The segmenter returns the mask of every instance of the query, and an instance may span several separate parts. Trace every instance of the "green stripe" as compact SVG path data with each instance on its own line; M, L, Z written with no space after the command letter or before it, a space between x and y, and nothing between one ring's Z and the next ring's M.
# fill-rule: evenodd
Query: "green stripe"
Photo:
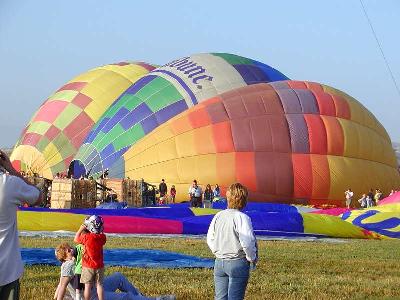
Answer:
M62 130L66 127L72 122L73 122L76 117L82 112L82 109L74 104L70 103L62 112L57 118L54 123L55 126Z
M70 90L64 90L57 92L48 98L48 101L59 100L66 101L70 102L79 92L78 91Z
M100 152L108 145L109 145L111 141L113 141L120 138L118 137L123 134L125 131L125 130L120 124L116 124L106 135L108 136L105 138L97 144L97 148L99 151Z
M114 149L117 151L125 147L130 146L135 142L140 139L145 135L144 131L141 125L140 124L136 124L122 135L116 140L113 143Z
M44 135L50 127L51 125L50 123L41 121L37 121L37 122L32 123L29 127L27 131L27 133L36 133L42 135Z
M61 155L63 159L64 159L76 153L76 151L72 145L67 137L61 132L60 133L53 141L52 141Z
M226 53L211 53L212 55L217 56L222 58L230 64L232 65L239 64L245 64L250 65L254 64L254 61L248 58L243 57L232 54Z
M145 101L146 103L153 112L156 112L163 108L167 107L171 104L176 102L182 99L183 97L178 91L172 84L173 83L169 83L169 85L165 86L161 89L160 89L154 94Z
M36 147L39 151L39 152L43 152L49 143L50 142L48 138L44 136L43 136L37 144Z

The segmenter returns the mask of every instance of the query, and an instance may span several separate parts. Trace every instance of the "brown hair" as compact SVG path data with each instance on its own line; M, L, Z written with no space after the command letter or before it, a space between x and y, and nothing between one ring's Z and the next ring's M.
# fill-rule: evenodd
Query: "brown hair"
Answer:
M55 251L55 255L57 259L61 262L63 262L66 260L69 249L71 249L71 246L67 243L62 243L56 247Z
M244 208L247 204L248 192L247 188L240 183L231 184L226 193L226 195L228 202L228 208L232 209L236 209L240 210Z

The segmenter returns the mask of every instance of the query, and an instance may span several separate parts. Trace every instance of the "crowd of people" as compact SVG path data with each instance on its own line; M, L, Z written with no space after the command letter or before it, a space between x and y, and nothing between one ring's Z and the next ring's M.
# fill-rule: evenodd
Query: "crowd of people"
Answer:
M384 197L383 193L382 192L379 188L375 189L375 193L372 188L366 193L362 194L361 198L359 198L356 203L353 201L354 197L354 193L351 188L350 188L345 191L345 202L346 206L348 209L355 208L359 206L364 209L378 205L379 201L383 199ZM389 195L390 196L398 191L392 190L391 191Z
M94 215L86 218L76 233L74 239L76 246L72 247L67 243L60 244L55 250L55 256L61 263L60 277L53 299L62 300L68 291L71 299L110 299L140 300L149 299L176 299L175 295L166 295L154 298L144 296L122 273L114 273L109 276L104 277L104 269L103 248L107 240L104 230L104 221L100 216ZM250 274L250 270L255 268L258 258L258 250L257 243L250 218L240 211L246 206L248 198L248 192L245 186L235 183L228 188L226 194L228 205L227 209L216 214L212 220L207 233L207 243L210 249L215 256L214 273L215 299L243 299ZM18 300L20 296L20 287L19 280L23 272L23 266L19 246L16 218L18 206L26 202L30 204L40 204L43 198L41 191L15 170L7 156L0 149L0 254L0 299ZM195 180L189 191L197 199L203 193L199 191ZM205 193L214 192L208 184Z

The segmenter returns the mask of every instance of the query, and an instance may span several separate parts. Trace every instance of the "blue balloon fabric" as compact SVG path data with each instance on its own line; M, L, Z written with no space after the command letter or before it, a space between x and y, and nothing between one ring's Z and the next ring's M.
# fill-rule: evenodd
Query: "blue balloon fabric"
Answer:
M204 258L166 251L145 249L104 249L104 262L106 266L125 266L143 268L213 268L214 260L209 258ZM21 251L23 261L27 265L36 265L40 264L51 265L61 265L55 257L53 248L22 248Z

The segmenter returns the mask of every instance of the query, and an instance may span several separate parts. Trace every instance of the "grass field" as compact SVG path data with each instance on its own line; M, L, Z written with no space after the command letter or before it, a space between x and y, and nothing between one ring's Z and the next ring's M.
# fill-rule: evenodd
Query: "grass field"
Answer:
M400 240L346 240L341 243L277 241L259 241L260 261L256 270L252 272L245 299L400 299ZM106 268L106 275L115 271L123 272L145 295L176 294L178 299L213 299L213 283L212 270L198 269L149 269L118 267ZM107 248L138 248L168 250L204 257L212 257L204 240L179 238L175 239L151 238L108 238ZM21 282L21 299L52 299L59 276L59 267L45 266L26 267L24 276ZM56 238L41 238L21 237L21 247L53 247L66 239Z

